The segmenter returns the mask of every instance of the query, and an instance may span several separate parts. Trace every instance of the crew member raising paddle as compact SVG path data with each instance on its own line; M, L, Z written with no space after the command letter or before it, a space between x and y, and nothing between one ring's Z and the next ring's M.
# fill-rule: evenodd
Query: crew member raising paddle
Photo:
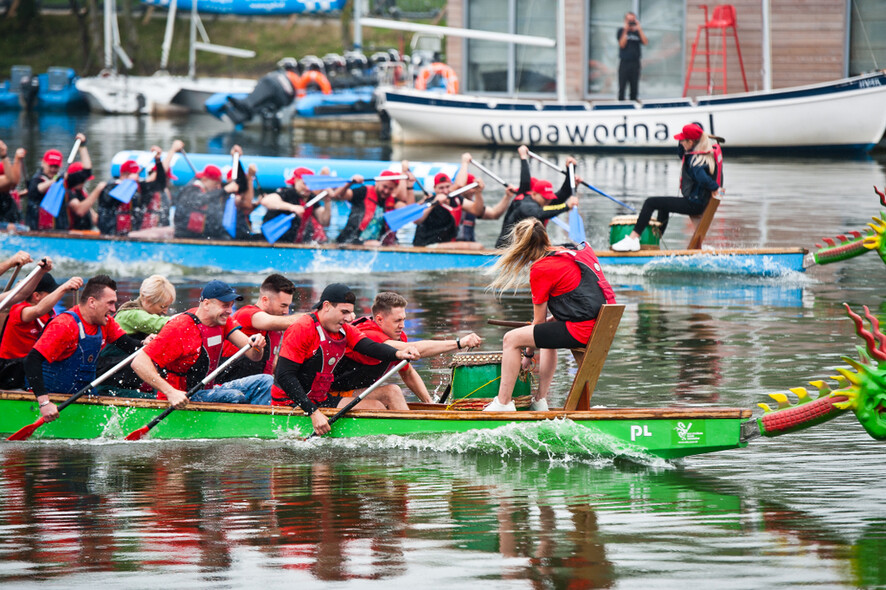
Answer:
M509 331L504 335L500 387L498 395L483 411L515 411L512 392L522 363L527 369L535 353L535 348L541 348L538 391L533 397L530 410L548 411L547 398L557 362L557 348L583 348L589 340L599 311L603 303L615 303L614 293L603 273L592 247L585 243L577 250L551 246L550 240L542 222L536 219L525 219L513 227L506 247L491 270L496 275L489 288L499 295L507 290L514 290L525 284L528 275L533 305L533 324ZM548 320L548 311L554 317Z
M619 252L640 251L640 237L648 225L653 211L659 211L657 216L663 234L667 226L670 212L693 216L702 214L713 194L718 194L722 184L722 153L718 145L711 142L711 138L697 123L684 126L682 132L673 137L679 141L678 152L681 158L680 197L649 197L644 203L632 232L626 237L612 245L611 250Z
M412 344L400 350L386 344L373 341L348 323L354 319L355 296L345 284L333 283L324 289L313 313L302 316L288 328L284 334L275 373L271 405L284 406L298 406L310 416L315 434L322 435L330 431L329 419L318 409L347 406L351 399L329 394L335 368L347 351L354 351L381 361L414 360L421 356ZM378 409L409 410L406 402L398 388L381 387L375 390L355 407L362 409Z

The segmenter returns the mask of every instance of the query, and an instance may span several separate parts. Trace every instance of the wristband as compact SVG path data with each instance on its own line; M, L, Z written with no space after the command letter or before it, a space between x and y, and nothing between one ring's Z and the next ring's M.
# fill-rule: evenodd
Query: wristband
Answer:
M462 348L462 347L460 343L460 338L456 338L456 341L457 347L460 351Z
M535 354L533 351L530 355L529 350L531 350L527 347L521 351L523 356L530 359L534 358Z
M39 404L39 408L45 407L46 406L52 403L50 400L45 400L47 401L41 402Z

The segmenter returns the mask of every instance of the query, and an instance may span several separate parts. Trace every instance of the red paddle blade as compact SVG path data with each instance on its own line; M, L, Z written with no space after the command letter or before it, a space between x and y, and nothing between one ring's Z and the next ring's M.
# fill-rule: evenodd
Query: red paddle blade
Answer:
M143 426L126 436L124 440L132 441L136 441L141 439L145 435L149 432L148 426Z
M7 438L8 441L20 441L28 439L32 434L35 431L45 423L44 418L42 417L33 423L22 428Z

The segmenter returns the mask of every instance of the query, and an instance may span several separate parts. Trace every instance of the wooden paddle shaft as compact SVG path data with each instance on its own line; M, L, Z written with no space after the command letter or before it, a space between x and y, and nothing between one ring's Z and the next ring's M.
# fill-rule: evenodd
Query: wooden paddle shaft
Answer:
M517 328L526 326L531 325L531 322L519 321L504 320L488 319L487 324L491 325L507 327Z

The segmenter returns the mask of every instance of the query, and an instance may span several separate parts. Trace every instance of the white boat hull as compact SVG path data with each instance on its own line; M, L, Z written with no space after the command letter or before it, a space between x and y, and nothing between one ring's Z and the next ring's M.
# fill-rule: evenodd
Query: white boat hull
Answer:
M886 74L880 72L830 83L764 92L647 102L642 104L619 102L572 102L562 104L538 101L455 96L408 90L380 89L379 108L390 116L392 137L397 141L410 144L441 144L494 146L526 144L556 148L610 148L627 149L674 148L673 136L687 123L699 122L710 132L725 138L729 148L830 148L868 150L880 140L886 128Z
M203 103L207 97L217 92L251 92L255 85L255 80L232 78L200 78L193 80L187 77L163 75L143 76L128 76L115 75L83 78L77 81L77 88L85 96L91 111L106 114L166 114L178 112L203 111Z

